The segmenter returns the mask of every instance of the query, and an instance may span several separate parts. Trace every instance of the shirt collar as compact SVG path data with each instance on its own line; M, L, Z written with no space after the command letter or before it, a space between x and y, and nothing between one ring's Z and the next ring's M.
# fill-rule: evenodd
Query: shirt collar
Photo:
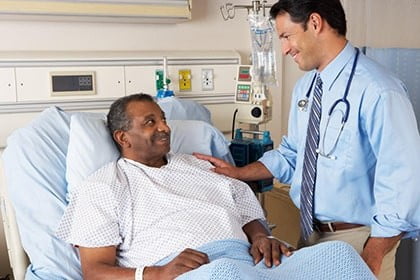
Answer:
M331 88L334 83L347 64L353 60L351 60L355 55L355 48L348 42L344 48L336 57L333 61L328 64L324 70L320 72L320 75L323 83L323 87L331 91Z
M148 166L144 164L134 160L123 157L122 158L122 159L129 163L130 163L135 166L143 168L147 168L156 169L156 168ZM174 154L171 152L169 152L166 154L167 164L162 166L161 168L163 168L169 165L169 163L173 160Z

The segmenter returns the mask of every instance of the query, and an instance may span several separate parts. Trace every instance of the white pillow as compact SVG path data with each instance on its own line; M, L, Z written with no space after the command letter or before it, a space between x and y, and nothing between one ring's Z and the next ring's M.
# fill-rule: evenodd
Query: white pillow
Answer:
M156 100L158 104L165 113L167 120L198 120L206 122L212 125L211 118L211 114L209 110L204 106L194 101L190 100L180 99L174 96L169 97L159 98Z
M67 164L66 177L68 184L68 194L73 193L73 188L84 180L88 176L102 166L112 161L116 160L119 156L119 152L112 139L106 124L106 113L82 113L76 113L71 116L69 141L68 150L66 161Z
M69 142L66 162L67 164L66 178L68 183L68 194L70 195L75 192L75 187L80 183L88 176L101 167L110 162L118 159L120 154L112 138L106 125L106 115L102 113L74 113L71 118ZM177 152L190 154L194 152L198 152L215 156L233 162L229 149L229 143L225 138L221 132L206 122L195 120L168 120L168 124L171 129L171 152L177 153Z

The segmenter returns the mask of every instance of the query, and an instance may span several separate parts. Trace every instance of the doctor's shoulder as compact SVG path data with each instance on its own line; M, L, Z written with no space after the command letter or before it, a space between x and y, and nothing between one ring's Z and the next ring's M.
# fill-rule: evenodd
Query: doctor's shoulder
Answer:
M362 78L361 82L366 84L366 91L370 92L374 91L379 95L394 93L398 94L402 94L408 96L407 88L403 82L389 69L383 65L369 57L365 56L361 57L362 62L359 67L360 75L358 76Z

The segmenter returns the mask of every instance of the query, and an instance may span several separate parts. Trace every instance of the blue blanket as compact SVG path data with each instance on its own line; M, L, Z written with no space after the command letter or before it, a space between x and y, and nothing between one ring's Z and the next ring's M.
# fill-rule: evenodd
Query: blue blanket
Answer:
M207 253L211 262L176 278L179 280L220 280L224 279L235 280L263 280L286 279L290 280L311 279L339 279L343 280L352 279L356 280L371 279L376 279L367 266L358 254L351 246L346 243L338 241L325 242L317 245L295 251L291 257L282 257L282 262L278 267L267 268L262 261L255 266L252 258L249 254L249 244L243 241L237 240L225 240L208 243L197 250ZM157 263L157 265L163 265L167 263L175 257L175 254Z

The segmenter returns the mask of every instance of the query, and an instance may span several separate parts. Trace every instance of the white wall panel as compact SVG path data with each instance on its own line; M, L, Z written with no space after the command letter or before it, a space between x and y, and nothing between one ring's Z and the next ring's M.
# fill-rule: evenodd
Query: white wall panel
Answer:
M124 70L122 66L102 67L93 67L85 66L83 67L20 67L16 68L17 94L17 101L29 101L52 100L58 100L75 99L75 96L51 96L51 88L50 73L63 71L64 72L70 71L74 72L81 71L94 71L96 78L96 95L77 96L78 99L87 99L125 96L124 79Z
M16 94L15 77L15 73L13 68L0 68L0 102L15 102L16 100Z

